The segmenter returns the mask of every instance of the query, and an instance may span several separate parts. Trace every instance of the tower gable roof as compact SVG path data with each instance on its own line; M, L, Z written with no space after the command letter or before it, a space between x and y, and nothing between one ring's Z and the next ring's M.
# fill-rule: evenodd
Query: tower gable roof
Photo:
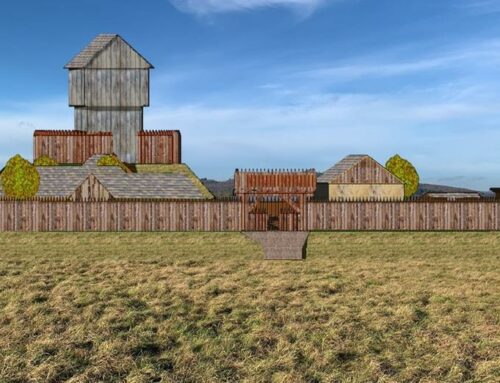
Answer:
M100 34L95 38L64 67L67 69L81 69L85 68L102 69L153 69L152 65L118 34Z

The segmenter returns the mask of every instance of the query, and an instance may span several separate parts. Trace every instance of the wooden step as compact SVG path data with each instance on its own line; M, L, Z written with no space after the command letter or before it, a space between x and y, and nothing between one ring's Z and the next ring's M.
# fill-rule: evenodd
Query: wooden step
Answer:
M245 232L245 235L249 238L262 245L264 252L264 259L269 260L301 260L306 258L307 241L310 232L291 232L269 231L267 232Z

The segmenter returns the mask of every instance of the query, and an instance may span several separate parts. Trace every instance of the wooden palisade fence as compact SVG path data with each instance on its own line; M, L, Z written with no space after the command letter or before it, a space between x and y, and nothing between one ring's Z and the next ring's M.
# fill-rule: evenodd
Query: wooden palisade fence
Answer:
M166 130L162 131L139 131L137 134L137 163L144 164L179 164L182 162L181 157L181 133L177 130Z
M65 131L52 130L48 131L36 130L34 133L34 146L33 154L35 160L42 156L47 156L53 159L60 164L82 164L94 154L108 154L113 152L113 137L111 132L88 132L71 130Z
M451 230L462 231L485 231L500 230L500 201L490 200L460 201L402 201L330 202L310 202L307 207L307 230L369 230L392 231L404 230L413 231Z
M265 230L270 228L265 222L256 226L245 209L244 204L238 200L140 201L128 200L77 202L51 198L20 201L5 199L0 200L0 231L224 231ZM277 227L281 230L327 230L331 231L352 230L373 230L392 231L403 230L428 231L432 230L485 231L500 231L500 200L476 200L472 201L373 201L358 202L350 201L322 202L307 202L299 214L304 216L293 224L285 221ZM259 214L260 221L267 219Z
M0 231L152 231L239 231L243 229L241 225L240 203L227 201L120 201L72 202L64 200L35 200L31 201L0 201Z

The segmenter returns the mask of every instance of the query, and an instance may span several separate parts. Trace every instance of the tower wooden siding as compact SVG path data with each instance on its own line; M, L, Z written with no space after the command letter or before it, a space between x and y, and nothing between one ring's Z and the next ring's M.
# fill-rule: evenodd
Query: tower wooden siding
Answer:
M136 134L143 129L143 113L142 108L115 109L93 108L85 108L75 108L75 129L80 127L80 130L91 132L111 132L113 135L113 152L123 161L129 163L136 163Z
M145 107L149 106L149 71L137 69L80 69L80 70L69 70L69 81L70 85L69 100L70 106L77 107L134 107Z
M136 134L143 129L143 108L149 106L149 70L154 67L118 35L99 35L65 67L69 70L69 105L75 108L74 129L90 132L112 132L114 138L113 143L113 150L123 162L136 163Z
M108 154L113 152L113 138L112 133L99 132L93 133L78 131L36 130L34 133L34 139L33 156L34 160L43 156L47 156L62 164L82 164L94 154Z
M164 131L141 131L137 133L137 163L142 164L178 164L182 163L181 154L181 135L179 131L175 130L166 130Z

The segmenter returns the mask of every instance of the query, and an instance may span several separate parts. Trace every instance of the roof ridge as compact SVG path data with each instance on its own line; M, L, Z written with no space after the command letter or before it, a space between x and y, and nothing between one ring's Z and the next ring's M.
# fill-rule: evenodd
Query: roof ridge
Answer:
M69 69L80 69L88 67L96 57L97 57L114 41L118 38L136 54L146 63L149 68L153 68L153 65L145 58L130 44L119 34L112 34L102 33L98 35L67 63L64 68Z

